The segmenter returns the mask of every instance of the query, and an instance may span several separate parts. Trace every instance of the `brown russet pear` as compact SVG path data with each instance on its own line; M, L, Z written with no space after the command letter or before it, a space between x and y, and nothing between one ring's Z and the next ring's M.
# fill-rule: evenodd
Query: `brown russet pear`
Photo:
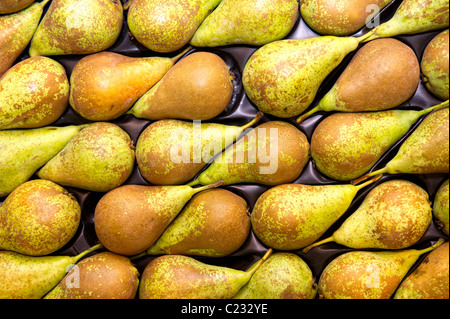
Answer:
M421 255L436 249L445 242L441 238L438 242L424 249L413 249L390 251L352 251L342 254L333 260L326 266L321 275L318 284L318 293L320 298L325 299L390 299L402 280Z
M309 150L310 146L305 134L293 125L287 122L281 121L269 121L258 126L247 133L235 143L226 149L193 181L188 184L192 186L197 184L206 185L221 180L227 185L241 183L255 183L265 185L276 185L290 183L296 180L301 174L309 159Z
M133 107L128 113L133 114L135 117L153 120L166 119L209 120L217 116L223 112L230 103L233 93L233 75L228 66L222 58L214 53L206 52L195 52L185 57L173 66L156 85L149 90L135 103Z
M174 186L123 185L106 193L100 200L95 208L94 221L96 235L102 244L110 251L119 254L129 256L138 254L151 247L174 219L182 210L188 201L197 193L210 188L218 187L221 183L219 182L205 187L194 188L184 185Z
M365 45L357 51L355 55L334 84L314 108L303 114L297 120L298 124L306 118L319 111L332 112L330 111L349 112L377 111L391 109L402 104L414 95L420 83L420 66L416 54L409 46L398 40L389 38L375 40Z
M221 257L230 255L239 249L244 243L249 235L250 229L250 218L248 214L248 206L246 201L241 197L228 190L218 188L204 191L195 195L167 228L153 245L144 252L149 255L174 254L197 256Z
M19 186L8 196L0 207L0 249L9 250L19 253L28 255L37 256L48 255L60 249L70 241L77 231L80 223L81 215L81 210L80 205L75 197L62 187L50 181L35 179L24 183Z
M45 1L34 3L25 9L13 14L2 16L0 16L0 77L9 69L24 50L31 40L38 25L43 12L43 8L49 0L43 0ZM3 0L0 4L0 14L5 13L7 3L3 4ZM20 5L22 3L16 1L16 5ZM29 4L35 0L31 1L27 0ZM11 6L13 3L9 3Z
M192 257L180 255L167 255L158 257L150 262L145 268L142 274L139 289L139 299L230 299L247 283L258 268L263 264L272 253L272 249L268 249L262 258L255 262L245 271L227 267L208 264L200 261Z
M51 180L64 186L73 187L96 192L106 192L123 184L131 174L134 168L135 155L133 142L127 132L117 125L109 122L95 122L85 127L67 143L65 147L39 170L37 174L40 178Z
M320 34L324 35L347 36L353 34L359 30L376 14L393 0L344 0L338 1L316 0L301 0L301 15L304 20L312 29Z
M45 295L44 299L134 299L139 285L138 270L131 262L129 258L106 251L98 253L92 256L85 258L76 264L59 283L58 285Z
M316 167L321 173L335 180L348 181L355 179L367 173L390 148L409 132L412 126L425 115L448 106L448 101L419 111L413 110L392 110L373 112L361 112L351 113L339 112L331 114L321 121L314 131L311 138L311 156Z
M206 166L214 156L220 154L225 148L231 144L264 115L258 113L255 118L243 126L238 126L215 123L197 123L170 119L153 122L140 134L136 146L136 159L140 173L147 181L155 185L172 185L183 184L190 180Z
M306 247L303 251L307 252L312 248L330 242L334 242L355 249L402 249L412 246L420 240L430 226L432 219L432 212L431 203L427 192L416 184L406 180L391 180L379 184L368 193L358 209L349 216L331 236Z
M27 7L35 1L36 0L3 0L0 4L0 14L9 14L14 13L26 8Z
M41 299L62 280L71 267L84 257L96 250L103 247L100 245L96 245L87 249L75 256L54 255L42 256L30 256L6 250L0 251L0 272L2 275L0 278L0 299Z
M430 252L414 271L406 277L400 285L393 297L395 299L449 299L449 242L445 242L441 246Z
M433 215L440 229L448 236L449 234L449 179L447 179L439 188L435 196L433 203Z
M68 106L69 92L69 81L64 67L58 62L52 59L45 57L30 57L16 64L7 71L3 75L0 79L0 129L35 128L46 126L54 122L61 116Z
M336 185L320 185L286 184L273 187L262 194L255 203L251 216L252 229L256 236L267 246L280 250L293 250L303 248L313 243L323 235L349 208L358 191L379 179L376 177L356 187L350 184Z

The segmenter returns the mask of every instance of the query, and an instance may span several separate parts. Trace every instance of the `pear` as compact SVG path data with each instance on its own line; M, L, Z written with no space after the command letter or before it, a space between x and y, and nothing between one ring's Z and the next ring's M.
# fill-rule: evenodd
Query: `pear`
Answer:
M299 17L298 0L223 0L213 12L205 18L201 25L197 29L190 42L191 45L201 47L213 47L238 44L255 45L263 45L283 38L288 35L293 28Z
M249 281L232 299L314 299L317 293L317 287L313 273L306 262L300 257L292 253L280 252L272 254L259 268L254 274Z
M261 112L279 117L288 118L298 115L308 108L313 101L321 84L325 79L341 62L347 54L357 49L364 36L360 38L348 37L323 36L303 39L285 39L272 42L261 47L251 55L244 67L242 78L243 86L248 97Z
M262 194L255 203L251 216L252 229L256 236L267 246L280 250L293 250L303 248L313 243L323 235L348 209L359 190L379 179L377 177L356 187L352 185L319 185L287 184L275 186Z
M449 234L449 179L447 179L439 188L435 196L433 203L433 215L438 224L440 229L448 236Z
M39 178L51 180L64 186L73 187L96 192L106 192L123 184L132 173L134 166L135 155L133 143L129 135L121 128L116 124L105 122L95 122L86 127L69 141L63 149L37 172Z
M368 172L387 151L404 136L408 133L412 126L424 115L448 106L448 101L420 111L408 110L395 110L371 112L343 113L339 112L326 117L314 130L311 140L311 156L317 169L325 175L335 180L348 181L355 179Z
M324 0L301 0L301 16L311 29L320 34L326 35L343 36L347 36L353 34L362 28L374 14L392 2L392 0L346 0L337 2Z
M247 209L247 202L241 197L228 190L222 189L210 189L197 194L188 203L152 246L145 251L143 255L174 254L196 256L219 257L227 256L238 250L244 243L249 235L250 229L250 220Z
M71 85L69 102L75 111L88 120L97 121L107 121L115 119L123 114L146 92L158 82L173 65L176 59L172 59L163 57L130 57L117 53L103 51L105 52L94 53L83 58L75 65L70 78Z
M106 193L95 206L94 222L96 235L102 244L110 251L119 254L129 256L139 254L154 244L155 242L192 197L201 191L219 186L221 182L203 187L193 188L184 185L174 186L123 185Z
M9 250L28 255L39 256L50 254L60 249L70 241L78 229L81 217L81 209L79 204L75 197L68 193L66 189L50 181L42 180L32 180L22 184L13 191L6 199L0 207L0 249Z
M398 8L393 17L388 21L375 28L370 36L364 41L371 41L378 38L383 37L385 38L400 35L412 35L437 30L444 28L449 26L449 2L446 0L435 0L431 1L415 0L404 0Z
M272 252L270 248L262 258L255 262L245 271L235 269L227 267L211 265L199 261L191 257L180 255L169 255L161 256L151 261L145 268L142 275L139 290L139 299L230 299L247 283L258 268L265 262Z
M383 168L373 171L358 178L352 181L354 185L371 176L387 173L392 174L424 174L449 173L449 108L447 107L427 115L421 123L403 143L397 153Z
M0 16L0 77L9 69L24 50L31 40L38 25L43 12L43 8L49 0L45 0L39 3L35 3L24 9L14 14L4 16ZM6 9L15 3L7 3L3 4L4 0L0 5L0 14L5 13ZM32 1L27 0L28 3L22 1L15 4L20 6L24 4L27 5Z
M249 128L261 118L263 114L258 114L254 119L243 126L236 126L214 123L204 123L186 122L178 120L161 120L154 122L147 127L140 135L136 145L136 158L139 170L144 179L155 185L172 185L183 184L190 180L216 155L221 153L227 146L231 144L248 128Z
M64 67L58 62L52 59L45 57L30 57L18 63L8 70L0 79L0 129L36 128L45 126L54 122L61 116L68 106L69 92L69 81Z
M35 129L13 130L6 130L0 131L0 149L2 150L0 154L0 197L10 194L16 187L30 179L34 173L64 148L71 138L75 136L85 125L58 127L49 126Z
M378 39L365 45L357 51L355 55L334 84L314 108L300 116L297 120L299 124L306 118L319 111L359 112L384 110L393 108L402 104L414 95L420 83L420 66L415 52L407 45L396 39Z
M446 242L429 253L426 257L412 273L408 275L400 285L393 297L395 299L449 299L449 242Z
M258 126L247 133L234 144L223 151L222 154L215 158L211 165L199 174L196 179L187 185L194 186L199 184L206 185L221 180L226 185L242 183L254 183L273 186L292 182L300 176L309 159L309 143L305 134L291 124L283 121L269 121Z
M32 4L35 0L3 0L0 4L0 14L9 14L14 13L26 8L27 7Z
M409 247L418 242L430 226L432 219L432 210L427 192L416 184L405 180L390 180L378 185L369 192L362 203L355 212L353 212L331 236L306 247L303 251L307 252L312 248L330 242L334 242L355 249L364 249L368 248L381 249L401 249Z
M2 275L0 278L0 299L40 299L62 280L68 270L81 259L90 253L101 248L101 245L95 245L75 256L62 256L58 255L46 256L29 256L10 251L0 251L0 272Z
M207 52L195 52L183 58L169 70L159 82L142 96L128 113L133 114L135 117L153 120L168 119L209 120L219 115L226 109L230 102L233 94L233 76L229 68L223 59L219 56L213 53Z
M421 250L413 249L394 251L351 251L343 254L332 260L324 269L320 277L318 285L318 293L320 298L325 299L387 299L391 298L402 280L421 255L431 251L437 248L445 242L441 238L436 244Z
M441 32L437 35L429 42L424 51L421 62L421 69L426 88L433 94L439 98L445 100L449 99L449 29Z
M181 48L188 43L199 26L205 18L222 0L187 0L181 2L177 0L133 0L129 6L128 11L127 23L132 36L145 47L151 50L162 53L175 51Z
M60 55L89 54L102 51L107 49L114 44L121 32L123 20L123 8L120 0L53 0L46 13L39 25L31 41L29 51L30 56L45 55L43 56Z
M43 299L134 299L139 285L138 271L129 258L109 252L101 252L90 257L85 258L76 264L59 283L56 287L51 290Z

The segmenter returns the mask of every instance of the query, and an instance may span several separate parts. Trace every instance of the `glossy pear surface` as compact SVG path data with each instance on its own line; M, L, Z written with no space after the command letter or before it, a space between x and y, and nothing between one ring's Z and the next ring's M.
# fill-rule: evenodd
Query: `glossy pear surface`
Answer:
M0 14L9 14L14 13L26 8L27 7L35 1L36 0L3 0L0 4Z
M447 179L439 188L434 199L433 206L433 215L439 226L442 231L448 236L449 234L449 180Z
M238 44L255 45L263 45L283 38L288 35L297 21L299 16L298 2L295 0L264 0L260 1L248 0L222 0L218 6L211 14L206 17L193 36L190 42L191 45L201 47L213 47Z
M8 70L0 79L0 129L27 128L34 128L46 126L56 121L63 113L68 105L69 93L69 81L64 67L58 62L52 59L45 57L30 57L18 63Z
M50 181L42 180L31 180L17 187L6 199L0 207L0 248L28 255L39 256L46 255L54 252L61 248L70 241L75 234L80 223L81 213L81 208L75 197L68 193L66 189Z

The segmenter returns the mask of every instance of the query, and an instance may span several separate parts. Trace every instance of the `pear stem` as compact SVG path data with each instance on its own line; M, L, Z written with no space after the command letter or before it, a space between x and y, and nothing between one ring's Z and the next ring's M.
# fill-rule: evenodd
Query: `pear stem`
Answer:
M302 123L305 119L315 113L321 109L317 106L315 107L309 111L310 112L305 113L299 117L296 119L298 120L296 120L298 124Z
M263 118L265 114L262 112L258 112L254 119L250 121L250 122L245 125L241 127L243 131L244 131L252 126L261 120L261 118Z
M134 0L129 0L123 5L123 9L126 10L128 10L131 4L131 2Z
M360 37L356 38L357 39L359 43L361 43L373 40L379 37L379 36L376 35L376 32L378 28L375 28Z
M41 7L43 7L51 0L44 0L40 2Z
M192 46L188 46L187 48L177 55L171 58L172 62L173 63L175 64L181 57L185 55L188 51L192 49Z
M145 256L147 255L147 251L146 250L136 255L134 255L128 258L131 260L134 260Z
M208 189L214 188L218 187L223 184L223 180L220 180L216 182L215 183L204 186L194 189L194 193L198 193Z
M420 116L430 113L434 111L442 109L446 107L449 107L449 100L446 101L439 104L423 110L421 111L419 111Z
M301 250L305 253L307 253L313 248L318 246L329 242L333 242L334 240L333 236L332 236L320 241L319 241L308 246L302 249L304 250Z
M356 186L357 191L358 191L363 188L375 182L381 178L382 176L382 174L380 174L371 179L361 184Z
M88 254L96 250L103 248L103 246L102 244L98 244L93 246L79 254L74 257L74 258L77 262L79 260Z
M271 254L272 254L273 250L272 248L269 248L260 260L256 262L247 269L246 271L250 276L254 274L259 267L268 259Z
M445 241L446 240L442 238L438 238L440 239L434 244L427 248L420 250L418 250L418 253L421 255L425 253L429 252L437 248L442 245Z
M350 182L352 185L356 185L363 181L364 181L369 178L376 175L381 175L387 172L387 168L385 167L378 170L364 175L360 177L355 179Z

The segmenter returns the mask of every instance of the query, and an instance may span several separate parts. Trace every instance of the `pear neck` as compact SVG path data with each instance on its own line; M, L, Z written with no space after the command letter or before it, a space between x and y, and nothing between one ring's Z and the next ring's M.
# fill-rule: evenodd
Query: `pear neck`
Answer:
M425 115L431 113L431 112L439 110L444 108L449 107L449 100L446 101L431 107L418 112L419 116Z

